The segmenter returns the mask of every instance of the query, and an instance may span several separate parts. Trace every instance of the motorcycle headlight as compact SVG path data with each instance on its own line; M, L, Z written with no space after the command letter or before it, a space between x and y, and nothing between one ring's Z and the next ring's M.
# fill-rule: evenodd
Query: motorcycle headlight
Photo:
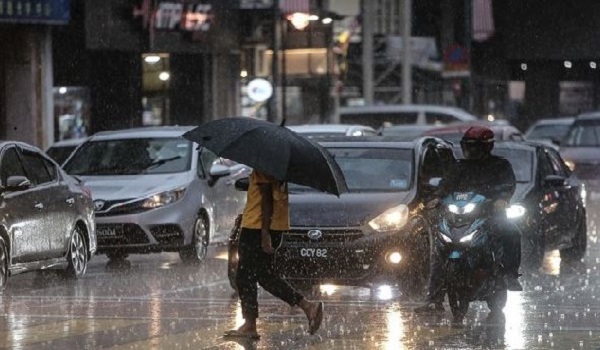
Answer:
M401 229L407 222L409 214L409 210L407 206L403 204L400 205L387 210L369 222L370 227L377 231L382 232Z
M518 204L514 204L506 208L506 215L508 219L515 219L520 218L524 216L526 212L526 208L522 205Z
M444 241L448 243L452 243L452 239L445 234L441 232L439 232L440 235Z
M460 241L462 243L469 242L473 239L475 235L478 231L477 229L470 234L461 238Z
M145 199L141 206L148 209L152 209L160 207L176 202L183 197L185 192L185 188L181 188L173 190L163 192L151 196Z
M474 203L468 203L463 207L461 208L454 204L450 204L447 208L451 213L456 214L468 214L472 212L476 208L476 204Z

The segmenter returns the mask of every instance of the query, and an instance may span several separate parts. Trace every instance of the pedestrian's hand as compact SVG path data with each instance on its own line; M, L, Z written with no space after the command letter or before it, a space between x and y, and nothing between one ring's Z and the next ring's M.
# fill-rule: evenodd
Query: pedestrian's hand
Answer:
M261 230L261 245L264 252L268 254L273 254L274 252L272 245L270 233L268 231L266 232L262 232Z

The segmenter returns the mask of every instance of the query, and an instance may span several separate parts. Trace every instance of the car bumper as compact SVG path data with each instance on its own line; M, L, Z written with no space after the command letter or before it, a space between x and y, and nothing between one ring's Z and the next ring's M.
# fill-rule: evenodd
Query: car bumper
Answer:
M290 242L286 237L276 253L276 265L280 274L290 280L311 280L323 283L336 283L350 285L363 285L368 283L385 282L397 282L399 277L406 273L415 271L415 261L423 258L423 251L429 252L429 247L417 246L419 241L409 236L403 231L390 234L376 234L356 239L350 242ZM429 265L422 267L429 269Z
M191 244L193 227L197 213L194 206L188 204L184 201L175 203L158 208L138 213L112 216L105 215L101 216L96 215L98 253L104 253L115 251L126 253L142 253L164 251L177 251L187 245Z

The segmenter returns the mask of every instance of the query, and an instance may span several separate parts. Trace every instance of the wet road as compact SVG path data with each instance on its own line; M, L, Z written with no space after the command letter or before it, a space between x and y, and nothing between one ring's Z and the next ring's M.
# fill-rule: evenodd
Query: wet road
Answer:
M463 327L450 326L451 314L449 309L441 316L417 316L411 310L419 301L410 299L392 288L380 288L372 291L362 288L323 286L319 298L325 301L325 316L323 326L316 336L308 336L306 318L299 309L293 309L261 291L259 329L263 339L258 342L225 340L219 336L225 331L242 323L241 311L226 278L226 255L218 251L201 267L190 267L181 263L177 254L136 255L129 258L129 264L111 267L104 256L95 256L84 279L77 281L66 280L56 271L24 274L10 278L8 287L0 299L0 348L5 349L247 349L468 349L481 348L506 349L600 349L600 306L597 295L600 290L600 251L595 233L590 233L588 251L583 263L576 266L562 266L557 252L547 254L541 272L523 276L524 292L510 292L505 310L506 322L486 322L487 309L483 303L472 303Z

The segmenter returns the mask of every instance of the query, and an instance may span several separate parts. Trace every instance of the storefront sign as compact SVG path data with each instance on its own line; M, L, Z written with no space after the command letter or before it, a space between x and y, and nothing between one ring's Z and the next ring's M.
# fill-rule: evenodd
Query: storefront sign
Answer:
M195 4L165 1L158 2L154 7L151 0L143 0L141 6L134 8L133 14L134 18L138 17L142 17L144 28L160 30L179 30L189 32L204 32L209 31L214 17L212 4Z
M0 0L0 23L24 23L47 24L67 24L70 19L70 0Z
M247 91L248 97L254 101L259 102L264 102L272 96L273 90L272 84L267 80L258 78L253 80L248 83Z

